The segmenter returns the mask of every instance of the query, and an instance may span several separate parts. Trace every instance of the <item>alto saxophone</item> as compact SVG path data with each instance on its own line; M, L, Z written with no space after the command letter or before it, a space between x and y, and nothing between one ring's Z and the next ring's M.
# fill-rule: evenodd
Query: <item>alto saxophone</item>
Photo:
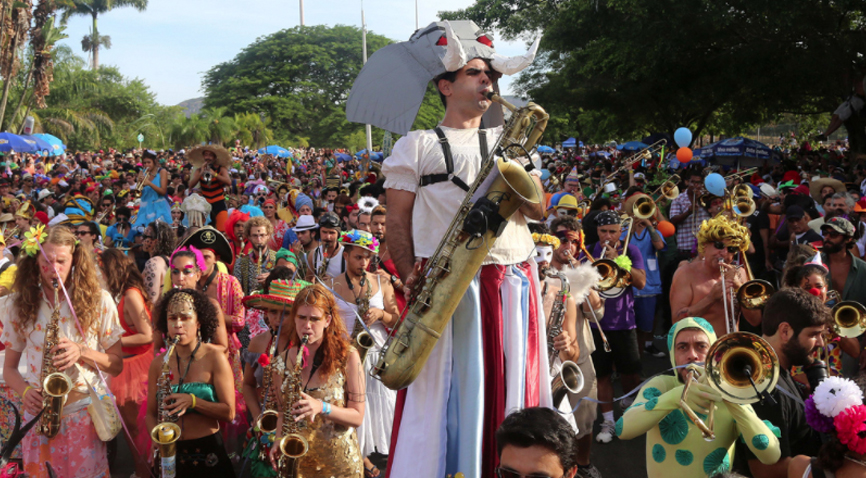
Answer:
M49 323L46 328L43 349L43 358L41 375L42 383L43 406L44 410L40 420L39 432L49 438L55 437L60 429L63 408L69 393L73 387L73 383L65 373L59 371L54 364L54 359L58 353L49 352L58 344L60 310L59 281L55 278L52 282L54 290L54 307Z
M276 393L272 389L272 382L273 364L277 346L279 340L279 336L275 336L269 351L270 357L269 363L263 369L263 388L264 396L263 409L256 421L256 427L258 430L259 444L259 458L267 463L269 446L260 439L264 436L274 433L277 429L278 417L276 398Z
M352 333L352 343L356 348L360 356L361 363L363 364L369 350L372 346L374 342L370 334L365 329L362 321L369 310L372 286L369 285L362 299L358 299L358 316L355 321Z
M433 255L428 259L411 294L407 299L407 313L397 329L389 336L373 372L388 387L395 390L407 387L420 372L456 308L488 254L488 250L502 233L509 218L525 203L538 204L541 199L541 193L532 177L517 159L531 151L542 135L550 116L540 107L532 102L518 109L493 92L488 92L488 98L501 104L513 112L495 146L483 161L480 171L465 196L462 203Z
M278 461L279 474L280 478L295 478L299 476L298 472L300 461L309 449L309 442L298 432L305 426L304 422L296 422L291 412L293 404L300 400L302 388L301 380L302 362L303 351L309 337L304 335L298 347L298 354L293 368L287 362L282 387L283 406L285 410L283 415L282 436L279 443L279 450L281 454Z
M158 410L157 415L159 422L150 432L151 440L159 447L155 459L160 458L161 478L174 478L176 474L176 442L180 439L181 429L176 423L177 417L167 412L165 405L165 398L172 394L171 374L169 360L179 340L176 335L172 341L164 357L160 375L157 380L156 398Z
M577 364L571 361L562 361L561 367L556 367L556 360L559 356L559 352L554 346L554 339L562 333L564 320L566 316L566 306L570 291L570 286L567 278L563 272L550 268L545 272L546 276L560 279L561 288L557 294L548 320L547 339L550 373L553 378L551 384L551 389L554 407L558 407L567 392L578 393L582 390L584 382L583 374Z

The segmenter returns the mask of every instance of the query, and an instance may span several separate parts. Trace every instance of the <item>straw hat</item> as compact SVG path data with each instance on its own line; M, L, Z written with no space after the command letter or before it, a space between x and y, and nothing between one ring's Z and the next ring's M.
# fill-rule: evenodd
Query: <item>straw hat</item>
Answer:
M192 163L204 163L203 153L206 151L210 151L216 155L216 165L227 167L231 165L231 155L229 151L223 147L218 145L201 145L189 151L186 155L188 160Z
M844 183L836 179L830 178L822 178L809 183L810 194L815 201L821 202L823 199L820 195L821 190L825 187L830 186L837 192L845 192L846 190Z
M302 289L313 284L302 280L274 280L269 284L269 294L260 293L256 293L242 299L245 307L267 310L281 310L293 304L296 296Z

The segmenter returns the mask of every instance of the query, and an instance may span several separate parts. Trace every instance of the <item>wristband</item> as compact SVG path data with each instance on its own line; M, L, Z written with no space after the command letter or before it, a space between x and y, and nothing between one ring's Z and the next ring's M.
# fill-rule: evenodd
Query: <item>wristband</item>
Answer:
M21 396L22 400L23 399L26 397L26 393L30 390L34 388L34 387L31 386L29 384L25 389Z
M192 402L190 409L195 409L196 407L196 396L192 393L188 394L191 396Z
M322 410L322 414L326 416L331 414L332 409L331 408L331 404L327 402L321 401L323 409Z

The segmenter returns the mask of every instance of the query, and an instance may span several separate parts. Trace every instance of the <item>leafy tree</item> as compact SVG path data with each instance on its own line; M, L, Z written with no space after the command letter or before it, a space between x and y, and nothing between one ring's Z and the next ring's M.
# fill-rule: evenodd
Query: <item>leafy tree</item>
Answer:
M205 107L226 107L229 114L244 113L262 113L272 119L272 127L286 138L307 138L312 145L333 145L336 139L348 137L354 131L363 130L363 126L346 122L344 105L350 89L362 66L361 29L350 26L320 26L290 28L260 38L240 52L233 60L217 65L206 73L203 83L206 94ZM367 33L368 50L374 52L391 42L384 36Z
M116 8L127 7L132 7L141 12L147 8L148 4L148 0L71 0L71 5L66 6L61 20L65 24L71 16L77 15L88 16L92 17L92 24L90 34L84 36L82 40L82 49L90 54L92 59L92 70L99 70L99 49L103 47L111 49L111 40L109 36L100 35L98 29L98 16L106 13Z
M708 128L723 127L738 130L775 118L781 113L810 114L831 111L849 92L853 80L865 71L857 52L866 39L864 27L864 4L857 0L793 0L782 3L772 0L737 0L722 2L707 0L539 0L478 0L468 9L442 14L448 18L470 18L484 28L500 30L509 38L528 38L545 29L538 60L518 78L521 90L556 116L565 115L572 123L572 130L585 139L604 141L615 137L629 139L654 131L672 131L680 126L690 126L697 137Z

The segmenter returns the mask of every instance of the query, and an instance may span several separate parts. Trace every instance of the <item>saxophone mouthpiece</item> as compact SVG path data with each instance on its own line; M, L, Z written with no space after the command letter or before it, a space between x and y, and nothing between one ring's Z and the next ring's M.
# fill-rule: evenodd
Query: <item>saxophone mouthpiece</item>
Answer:
M497 96L496 92L491 89L489 89L484 91L484 95L490 100L492 101L496 101L495 98Z

